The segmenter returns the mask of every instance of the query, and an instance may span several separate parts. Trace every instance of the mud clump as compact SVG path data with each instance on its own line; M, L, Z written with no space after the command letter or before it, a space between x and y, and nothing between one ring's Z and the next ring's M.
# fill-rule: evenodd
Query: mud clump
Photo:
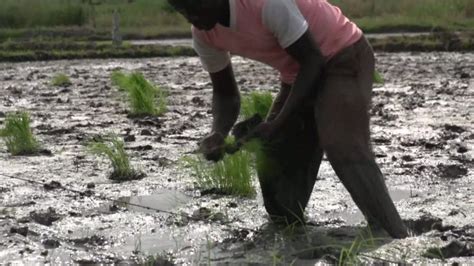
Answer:
M453 240L448 244L440 248L438 247L434 247L430 248L425 252L424 256L430 258L439 258L444 259L458 257L467 257L474 256L474 248L473 244L458 240Z
M137 171L128 176L124 179L122 175L116 172L112 172L108 178L116 182L123 182L136 180L140 180L146 177L146 174L142 172ZM92 193L93 195L93 192Z
M10 229L10 233L13 234L17 234L21 235L25 237L28 235L29 229L28 227L13 227Z
M463 154L461 153L465 153L469 150L465 144L460 144L457 149L457 152Z
M213 213L210 209L202 207L193 212L192 217L191 215L192 220L199 221L205 221L218 222L225 223L227 220L226 216L222 213L221 212Z
M47 226L51 226L53 222L57 221L61 218L52 207L50 207L44 212L40 212L32 211L29 215L32 220L37 223L40 224Z
M467 175L468 171L469 170L465 167L461 165L447 165L442 164L438 165L438 170L440 177L448 179L457 179L461 178L466 175Z
M128 135L124 137L124 141L127 142L132 142L136 141L136 139L135 135Z
M444 126L444 130L451 132L457 133L460 134L460 133L467 132L465 131L467 130L462 127L455 125L445 124Z
M417 92L415 92L409 97L403 98L401 105L406 110L413 110L419 107L423 107L425 102L425 99L423 95L422 95Z
M442 219L429 215L424 215L419 218L415 220L406 220L405 223L407 226L414 234L419 235L434 230L439 227L442 226Z
M102 246L108 243L107 239L103 236L93 235L93 236L82 238L75 239L71 240L76 246L83 246L87 245L94 246Z
M62 184L60 182L56 181L52 181L50 182L43 185L43 186L45 190L49 191L61 188L62 186Z
M47 239L43 241L43 246L47 249L54 249L59 247L60 246L60 242L58 240L52 239Z

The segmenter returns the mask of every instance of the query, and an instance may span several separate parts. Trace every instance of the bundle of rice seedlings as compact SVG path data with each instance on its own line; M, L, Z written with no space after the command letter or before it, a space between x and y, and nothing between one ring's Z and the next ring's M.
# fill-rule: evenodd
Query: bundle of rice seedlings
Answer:
M56 75L55 75L52 80L51 83L53 86L62 87L67 87L71 85L72 85L72 83L67 75L60 73Z
M218 194L233 195L245 197L250 197L254 196L256 192L252 182L252 173L254 173L255 163L259 164L261 154L260 149L260 141L256 140L249 142L242 147L237 147L235 138L231 136L225 139L226 150L235 152L232 154L225 155L223 159L216 163L206 161L202 156L196 156L184 158L186 165L191 168L194 173L198 187L205 192L212 192ZM249 119L257 114L261 117L265 118L272 104L272 95L268 92L254 92L243 98L241 104L241 115L243 119ZM235 151L240 148L238 152Z
M385 83L384 79L381 74L377 71L374 72L374 77L373 77L375 85L376 84L384 85L383 84Z
M115 71L111 74L112 83L115 85L122 91L127 91L130 104L132 116L150 116L160 115L166 112L166 96L162 89L156 86L154 86L148 81L144 77L141 73L134 73L127 75L121 72Z
M144 174L140 172L135 170L130 164L129 157L125 150L124 146L124 142L115 136L109 136L89 143L88 147L90 152L99 156L106 157L110 161L113 170L109 177L110 179L118 181L126 181L140 179L144 177Z
M251 118L254 114L259 114L261 118L265 119L271 107L273 100L272 96L270 92L261 92L255 91L244 97L241 102L241 115L243 119L247 119Z
M129 80L127 76L123 72L119 71L115 70L117 71L113 71L111 75L112 84L117 87L120 91L127 91L130 86L129 87L128 80Z
M0 130L0 136L4 141L7 147L7 150L13 155L33 155L39 153L40 147L30 128L30 118L28 112L18 112L16 113L11 113L7 114L5 121L5 127Z
M187 167L191 168L194 173L198 187L204 192L211 192L216 194L231 195L245 197L251 197L255 195L255 189L252 184L252 155L246 151L240 151L231 155L227 155L220 161L216 163L206 161L202 156L188 157L184 159Z

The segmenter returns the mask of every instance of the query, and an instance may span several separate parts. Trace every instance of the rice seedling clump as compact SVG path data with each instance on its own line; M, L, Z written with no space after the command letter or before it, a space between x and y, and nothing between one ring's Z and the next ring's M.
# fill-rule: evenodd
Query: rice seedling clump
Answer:
M19 112L15 113L11 113L7 114L5 121L5 127L0 130L0 136L4 141L7 147L8 152L9 152L13 155L33 155L39 152L40 147L30 128L30 118L28 112Z
M212 192L218 194L235 195L245 197L250 197L254 196L256 192L252 182L252 173L254 173L255 163L260 164L261 150L260 141L253 140L240 147L237 144L234 136L228 136L225 141L226 151L233 153L225 155L223 159L216 163L206 161L202 156L185 157L184 159L186 166L192 169L196 178L196 182L200 189L206 192ZM249 119L256 114L263 118L267 115L272 103L272 95L268 92L254 92L242 99L241 108L241 116L245 119Z
M241 115L243 119L247 119L251 117L256 114L260 115L260 117L264 119L267 115L271 107L273 100L272 96L270 92L261 92L255 91L250 94L244 97L243 98L241 104Z
M374 72L374 77L373 77L375 85L376 84L383 85L385 82L383 77L381 73L377 71Z
M131 115L136 117L162 115L166 110L166 98L164 92L158 87L153 85L148 81L144 77L141 73L133 73L128 75L118 71L114 71L111 75L112 83L117 86L119 90L127 92L131 109Z
M52 80L51 84L54 86L61 87L67 87L72 85L72 83L67 75L61 73L56 75L55 75Z
M211 192L216 194L233 195L244 197L251 197L255 195L255 189L252 184L252 155L246 151L240 151L231 155L227 155L220 161L216 163L206 161L202 156L196 156L184 158L185 165L190 168L194 173L198 187L204 192Z
M113 180L120 181L124 181L135 180L143 178L144 174L140 172L135 170L131 165L128 154L125 152L124 142L115 136L109 136L89 143L88 147L90 152L96 155L106 157L110 161L113 170L109 178Z

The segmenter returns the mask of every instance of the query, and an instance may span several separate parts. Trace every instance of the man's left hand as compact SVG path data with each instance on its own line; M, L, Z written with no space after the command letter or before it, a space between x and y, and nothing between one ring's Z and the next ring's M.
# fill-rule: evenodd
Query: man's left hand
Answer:
M274 137L275 133L276 133L278 128L276 124L272 121L273 122L263 122L258 125L252 132L250 135L252 136L250 137L256 137L264 140L268 140Z

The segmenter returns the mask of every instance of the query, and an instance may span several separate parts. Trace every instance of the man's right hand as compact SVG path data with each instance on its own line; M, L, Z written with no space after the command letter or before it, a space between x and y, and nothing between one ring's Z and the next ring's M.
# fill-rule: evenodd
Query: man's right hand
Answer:
M224 137L221 133L214 132L204 138L201 141L199 145L199 149L206 159L209 160L217 162L223 158L225 151L225 142Z

